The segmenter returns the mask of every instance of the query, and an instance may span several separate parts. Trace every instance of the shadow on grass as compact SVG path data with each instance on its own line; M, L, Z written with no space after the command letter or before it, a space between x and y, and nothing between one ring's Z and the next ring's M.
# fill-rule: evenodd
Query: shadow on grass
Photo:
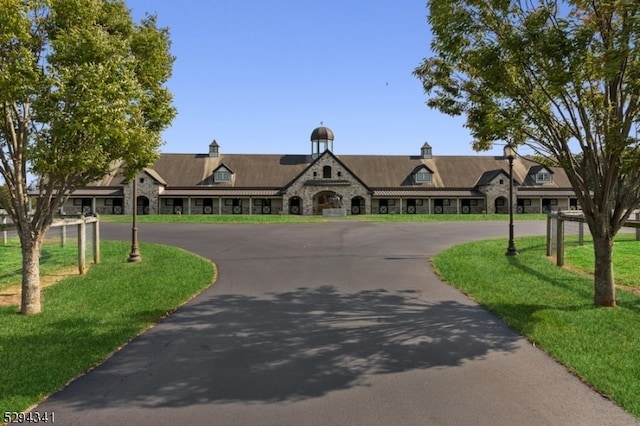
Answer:
M163 323L141 336L104 364L51 398L52 402L61 402L85 409L136 404L148 407L184 406L193 404L243 402L260 403L303 400L354 387L370 385L373 376L432 368L458 366L469 360L481 358L494 351L509 352L517 349L519 337L481 307L450 301L428 303L417 298L413 290L393 292L382 290L345 294L328 285L315 288L304 288L258 297L235 295L220 295L182 308Z
M532 268L529 266L518 257L515 256L507 258L510 264L529 276L533 277L544 282L549 283L556 287L575 294L581 298L593 300L593 293L589 291L589 288L578 287L570 282L580 277L560 277L556 274L546 274L537 269ZM539 254L539 248L528 247L520 253L524 253L527 251L537 251Z

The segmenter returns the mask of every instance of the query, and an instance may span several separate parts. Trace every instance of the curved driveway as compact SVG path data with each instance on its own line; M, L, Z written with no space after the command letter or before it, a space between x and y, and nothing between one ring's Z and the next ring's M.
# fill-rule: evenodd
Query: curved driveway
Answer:
M318 224L262 225L141 225L140 240L174 244L216 261L219 271L218 282L154 328L140 336L99 367L80 378L36 408L37 412L56 411L56 423L81 425L114 424L159 425L198 424L225 425L605 425L639 424L636 420L593 391L482 308L442 282L432 273L428 258L451 244L482 238L503 236L507 230L505 222L455 223L359 223L338 221ZM128 239L130 231L127 225L103 224L101 233L105 239ZM517 235L543 233L545 222L516 222Z

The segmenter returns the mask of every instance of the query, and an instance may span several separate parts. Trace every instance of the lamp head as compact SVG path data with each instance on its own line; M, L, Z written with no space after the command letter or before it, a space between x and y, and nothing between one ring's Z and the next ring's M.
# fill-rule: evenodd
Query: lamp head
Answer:
M504 146L504 155L507 159L512 160L516 157L516 152L512 145L510 143Z

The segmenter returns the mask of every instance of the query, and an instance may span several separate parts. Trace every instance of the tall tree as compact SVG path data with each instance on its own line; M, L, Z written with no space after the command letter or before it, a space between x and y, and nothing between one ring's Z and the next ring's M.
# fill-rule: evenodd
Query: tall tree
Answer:
M613 239L633 209L638 206L640 194L640 147L636 137L639 112L640 80L640 3L636 0L458 0L430 0L428 4L430 24L433 32L431 47L433 54L414 71L429 96L428 105L450 115L463 115L474 139L473 145L476 150L487 150L496 140L525 144L556 162L566 171L583 211L594 242L595 269L594 276L594 303L599 306L616 306L612 261Z
M175 114L170 93L164 86L171 74L173 61L168 30L158 27L155 16L148 16L136 25L122 0L3 0L0 16L0 106L3 120L0 124L0 176L8 188L8 199L1 200L16 226L21 243L23 260L21 313L33 314L41 311L39 256L44 235L52 223L54 214L74 189L101 178L112 170L115 164L124 160L126 176L131 176L157 158L161 131L169 125ZM38 199L33 211L29 211L27 173L38 175Z

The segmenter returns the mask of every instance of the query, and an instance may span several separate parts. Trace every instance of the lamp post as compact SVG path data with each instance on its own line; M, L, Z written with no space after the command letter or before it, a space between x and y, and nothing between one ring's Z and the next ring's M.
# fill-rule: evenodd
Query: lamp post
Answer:
M514 237L513 205L513 161L516 155L515 150L511 144L507 144L504 148L504 155L509 161L509 241L507 250L505 254L507 256L514 256L518 254L517 250L515 246Z
M131 251L127 260L129 262L140 262L142 259L139 250L138 246L137 225L137 199L136 176L133 179L133 200L132 223L132 240Z

